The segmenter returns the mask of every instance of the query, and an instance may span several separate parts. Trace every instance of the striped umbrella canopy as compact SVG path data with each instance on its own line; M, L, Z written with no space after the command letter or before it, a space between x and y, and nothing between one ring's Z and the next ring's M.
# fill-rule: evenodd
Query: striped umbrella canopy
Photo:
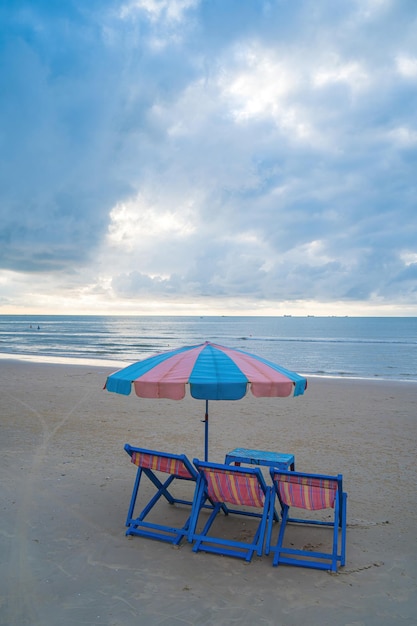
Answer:
M243 398L249 389L255 397L283 397L302 395L307 387L307 379L299 375L259 356L206 341L200 345L187 346L155 355L130 365L110 375L107 379L105 387L108 391L129 396L133 387L137 396L144 398L163 398L179 400L185 397L187 384L192 397L206 401L205 424L205 459L208 459L208 400L237 400Z

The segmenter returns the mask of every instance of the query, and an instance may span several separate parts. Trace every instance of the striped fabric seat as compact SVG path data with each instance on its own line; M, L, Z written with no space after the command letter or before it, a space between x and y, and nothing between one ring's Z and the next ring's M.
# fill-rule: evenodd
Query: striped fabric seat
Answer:
M336 494L338 487L337 479L324 479L312 477L305 477L297 475L284 475L277 473L272 477L277 484L281 501L286 505L309 510L320 510L330 508L334 508Z
M238 475L230 470L221 470L213 471L207 470L205 473L207 484L208 494L213 502L224 502L236 505L241 505L259 508L263 508L265 500L265 495L260 486L258 479L252 474L247 474L243 473Z
M154 509L162 498L170 504L192 505L192 498L198 474L191 462L183 453L179 455L142 448L133 447L126 443L125 450L131 458L131 462L137 467L137 472L126 521L127 530L125 535L136 535L156 539L178 545L187 534L190 517L190 512L184 516L184 522L167 524L165 520L165 512ZM174 481L193 482L193 488L187 499L179 498L172 490ZM139 489L143 476L147 477L153 487L152 495L149 500L149 493L143 490L139 493ZM163 478L158 472L166 474Z
M155 470L170 474L187 479L193 479L193 476L182 460L168 455L161 456L160 454L152 453L153 454L142 452L133 452L131 459L132 463L139 467Z
M336 573L338 565L345 566L346 554L346 510L347 494L343 492L343 475L332 476L321 474L311 474L282 470L270 469L274 487L270 502L270 514L273 510L276 495L282 507L281 512L282 516L276 545L272 547L271 542L273 519L269 514L268 526L266 537L266 553L274 552L273 566L283 564L328 570ZM297 534L291 529L292 537L284 543L284 537L288 524L304 524L311 527L311 534L314 527L326 527L332 529L332 536L328 538L326 547L326 537L321 530L316 541L318 546L323 546L322 551L312 550L310 546L305 546L305 532L297 538ZM291 508L311 511L307 518L307 514L300 518L290 516ZM330 515L320 512L327 509L334 509L330 520Z

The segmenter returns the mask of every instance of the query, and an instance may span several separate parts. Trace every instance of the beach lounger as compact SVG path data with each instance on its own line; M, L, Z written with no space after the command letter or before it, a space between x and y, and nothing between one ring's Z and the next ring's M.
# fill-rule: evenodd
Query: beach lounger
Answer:
M131 458L131 462L138 468L126 521L127 530L125 535L138 535L167 542L178 545L187 533L190 516L190 510L181 526L171 525L153 522L145 519L163 495L170 505L179 504L191 506L192 500L181 499L173 496L169 488L175 480L182 480L196 482L198 473L186 456L182 454L178 455L135 447L126 444L124 448ZM139 514L135 513L141 479L144 473L156 489L156 491L151 498L143 507ZM165 474L162 478L158 477Z
M267 485L259 468L250 468L204 462L194 458L194 463L199 473L192 510L188 538L189 542L195 542L193 548L194 552L202 551L240 558L250 561L255 551L260 557L263 550L271 490ZM235 514L252 518L258 518L259 522L254 529L253 538L249 540L227 538L214 528L212 533L208 534L217 516L220 511L227 515ZM208 498L214 507L200 532L197 529L201 510ZM250 530L250 526L246 525L243 534L247 534ZM228 532L236 535L236 525ZM230 508L230 504L239 508Z
M269 517L265 553L274 552L273 565L283 564L328 570L336 573L338 564L345 565L346 540L346 508L347 494L343 492L342 475L333 476L303 473L291 471L282 471L271 469L270 471L274 486L271 497L270 506L270 512L274 511L275 493L281 505L282 518L276 546L271 547L272 519ZM302 546L304 548L284 547L283 543L288 523L303 524L314 526L327 526L333 529L331 547L328 551L316 551L315 548L321 547L322 537L316 538L317 546L312 543ZM289 517L291 508L305 509L311 512L333 509L331 521L323 520L323 515L312 513L308 513L309 519ZM291 535L291 545L296 545L296 536ZM316 541L312 534L310 542ZM305 534L301 542L305 543Z

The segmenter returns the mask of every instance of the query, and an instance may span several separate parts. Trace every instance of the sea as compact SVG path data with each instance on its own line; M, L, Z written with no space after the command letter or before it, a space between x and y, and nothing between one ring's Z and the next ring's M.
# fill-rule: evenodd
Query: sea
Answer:
M0 361L11 358L28 361L98 365L119 368L157 353L186 345L194 345L210 341L256 354L305 376L391 380L417 382L417 317L345 317L287 316L267 317L221 316L92 316L0 315Z

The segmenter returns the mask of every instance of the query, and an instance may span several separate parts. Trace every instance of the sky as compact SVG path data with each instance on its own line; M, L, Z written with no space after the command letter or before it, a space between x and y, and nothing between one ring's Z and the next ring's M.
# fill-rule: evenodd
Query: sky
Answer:
M76 314L417 315L417 2L413 0L93 0L1 0L0 11L0 314Z

